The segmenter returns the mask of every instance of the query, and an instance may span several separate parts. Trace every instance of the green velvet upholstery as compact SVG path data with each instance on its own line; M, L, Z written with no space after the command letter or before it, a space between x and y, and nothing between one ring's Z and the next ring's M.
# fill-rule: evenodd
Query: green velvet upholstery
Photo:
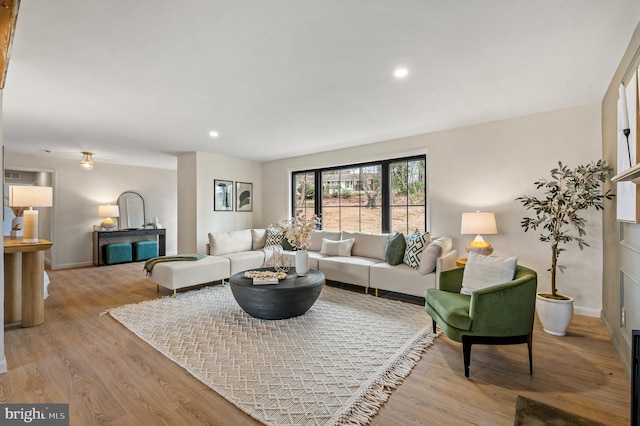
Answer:
M425 310L440 327L446 336L455 341L466 343L469 348L462 348L470 353L470 348L473 343L505 344L518 343L529 343L530 350L534 319L537 282L537 272L518 264L513 281L489 287L476 291L470 296L459 294L462 284L464 267L443 271L440 276L438 289L428 289L425 296ZM465 353L465 374L468 375L467 353Z

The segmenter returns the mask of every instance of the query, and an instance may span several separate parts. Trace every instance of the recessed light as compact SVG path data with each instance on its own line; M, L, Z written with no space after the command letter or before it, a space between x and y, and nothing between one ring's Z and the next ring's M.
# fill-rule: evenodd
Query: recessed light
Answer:
M210 131L209 134L209 136L213 138L217 138L219 135L220 134L216 131Z
M396 79L400 79L404 78L408 76L409 72L407 68L398 68L396 69L395 69L393 74Z

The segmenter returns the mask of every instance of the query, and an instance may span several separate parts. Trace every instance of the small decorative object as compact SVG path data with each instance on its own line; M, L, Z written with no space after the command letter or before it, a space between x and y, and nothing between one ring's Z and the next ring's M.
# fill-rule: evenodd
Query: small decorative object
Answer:
M467 253L473 252L488 256L493 253L493 247L482 238L481 234L497 234L497 228L494 212L485 212L475 211L477 212L465 213L462 214L461 229L461 234L474 234L476 235L475 239L466 246Z
M214 211L233 211L233 181L230 181L214 179Z
M296 273L300 276L305 276L309 269L308 264L308 253L306 250L310 243L311 235L312 231L320 225L320 219L316 214L311 217L306 217L301 210L296 212L296 217L284 220L275 225L276 229L283 230L284 236L296 250Z
M604 210L603 199L611 200L615 195L609 190L602 194L600 185L607 180L611 169L603 159L596 162L571 169L559 162L558 167L551 170L551 179L540 179L534 183L537 189L544 188L544 198L529 196L522 196L515 199L534 212L536 217L526 217L520 222L525 231L543 228L538 240L551 244L552 257L551 262L551 293L538 293L536 308L545 332L555 335L564 335L571 319L573 311L573 298L557 293L556 282L556 270L564 271L565 267L556 263L560 253L566 250L560 246L575 241L581 250L590 244L584 241L586 220L580 213L593 207L597 210ZM546 305L547 300L564 310L565 314L554 314L552 319L544 314L555 308ZM565 317L564 328L555 323L553 318Z
M300 249L296 251L295 258L295 268L297 276L304 276L308 273L309 269L309 257L307 249Z
M236 203L236 211L252 212L253 196L252 183L236 182L236 192L237 196Z
M277 273L278 272L282 272L286 274L290 269L290 263L288 258L280 253L275 256L273 263L273 266Z
M286 279L288 275L284 272L264 271L255 271L246 271L244 276L253 280L253 285L268 284L277 284L279 280Z

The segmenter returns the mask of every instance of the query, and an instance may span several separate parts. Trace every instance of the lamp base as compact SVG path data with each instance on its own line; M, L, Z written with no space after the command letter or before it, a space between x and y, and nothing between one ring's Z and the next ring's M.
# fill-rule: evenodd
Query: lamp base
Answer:
M493 247L487 242L479 235L477 235L474 240L469 243L466 247L467 253L474 252L483 255L488 256L493 253Z
M112 230L116 227L116 223L110 218L106 218L101 224L101 227L107 231L111 231Z
M24 230L23 239L23 243L38 243L39 240L38 235L38 210L25 210L23 213Z

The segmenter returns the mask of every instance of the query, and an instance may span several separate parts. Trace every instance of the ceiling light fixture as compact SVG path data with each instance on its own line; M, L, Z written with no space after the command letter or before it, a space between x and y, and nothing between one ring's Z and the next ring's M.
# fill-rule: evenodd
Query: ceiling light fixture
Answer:
M408 76L409 72L407 68L397 68L394 72L393 74L396 79L400 79L404 78Z
M217 138L219 135L220 134L216 131L210 131L209 134L209 136L213 138Z
M90 152L82 152L82 158L80 162L81 167L85 170L88 171L92 170L94 166L94 163L92 159L92 153Z

